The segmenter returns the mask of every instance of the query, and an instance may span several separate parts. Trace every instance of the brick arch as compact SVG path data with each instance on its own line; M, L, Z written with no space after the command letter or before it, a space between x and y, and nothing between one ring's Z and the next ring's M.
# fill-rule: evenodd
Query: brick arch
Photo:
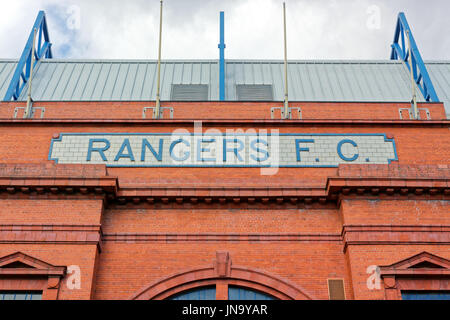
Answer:
M183 291L194 288L211 285L233 285L250 288L270 295L283 300L312 300L314 298L304 290L298 286L290 282L260 270L248 268L240 266L232 266L230 265L225 275L220 274L220 267L212 266L188 270L159 280L144 288L130 298L136 300L161 300Z

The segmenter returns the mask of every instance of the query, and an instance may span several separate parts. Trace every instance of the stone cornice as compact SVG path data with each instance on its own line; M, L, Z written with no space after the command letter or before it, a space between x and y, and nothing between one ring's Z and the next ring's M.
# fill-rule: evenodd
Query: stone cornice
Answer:
M397 197L412 196L429 198L444 199L450 198L450 182L445 179L397 179L363 178L350 178L330 177L327 182L327 186L323 188L287 187L263 187L259 188L227 187L189 187L175 186L140 188L127 187L119 188L116 177L92 178L40 178L34 177L10 178L0 177L0 198L10 198L16 195L35 197L43 195L63 196L67 198L77 198L87 196L101 196L111 203L123 204L130 203L144 203L153 204L158 202L163 204L174 203L182 204L187 203L195 204L200 203L218 203L222 204L229 203L239 204L244 203L252 204L256 203L269 204L290 204L294 205L302 203L307 204L317 203L321 204L334 203L346 197Z
M64 195L64 199L86 197L99 197L112 204L141 203L153 204L158 203L165 205L170 203L181 204L185 203L194 204L202 203L207 204L215 203L222 204L256 204L295 205L302 204L309 205L315 203L322 205L336 203L347 197L356 197L394 199L413 196L419 199L450 199L450 169L446 166L353 165L340 166L336 176L329 177L322 187L272 187L263 185L259 187L224 186L212 187L184 187L182 181L178 184L147 187L119 187L119 178L108 175L104 165L66 165L16 164L14 165L0 165L0 198L29 197L35 198L41 196L56 198Z

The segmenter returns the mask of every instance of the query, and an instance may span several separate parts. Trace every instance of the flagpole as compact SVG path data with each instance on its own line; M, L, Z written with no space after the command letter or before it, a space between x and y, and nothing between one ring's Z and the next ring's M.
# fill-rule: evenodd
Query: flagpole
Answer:
M154 118L159 119L160 117L160 78L161 58L161 50L162 30L162 17L163 5L163 1L161 0L160 3L160 19L159 40L158 58L157 67L157 85L156 100L156 104L154 112Z

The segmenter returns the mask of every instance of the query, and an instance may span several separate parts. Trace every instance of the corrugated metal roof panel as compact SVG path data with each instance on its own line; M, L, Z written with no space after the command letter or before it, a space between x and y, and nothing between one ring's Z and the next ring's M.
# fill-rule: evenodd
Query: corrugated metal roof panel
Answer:
M443 102L446 109L447 117L450 120L450 60L445 62L426 62L427 69L430 75L431 80L435 88L438 98Z
M134 80L131 92L130 92L129 96L125 97L126 99L131 100L133 96L134 97L138 97L141 98L145 79L145 77L147 70L148 64L144 64L140 63L136 65L136 71Z
M6 93L15 69L17 62L13 60L2 60L4 61L0 61L0 100L1 98L2 100Z
M98 60L52 59L39 61L34 75L32 96L35 101L85 101L89 100L108 101L141 101L156 100L156 78L157 62L153 60ZM289 61L289 100L294 101L345 101L404 102L410 100L411 95L409 74L405 65L401 61L381 60L357 61L325 60L321 61L305 60L303 61ZM282 101L284 96L284 68L282 60L226 60L226 100L237 100L236 85L273 85L273 100ZM217 60L171 60L161 62L161 100L170 100L172 84L185 85L198 84L208 85L208 95L210 100L218 100L219 69ZM439 98L443 101L450 117L450 61L430 61L426 63ZM0 60L0 97L5 96L17 60ZM26 100L26 90L23 90L20 100ZM419 93L419 102L424 100Z
M72 99L76 100L76 99L84 101L89 100L91 100L93 95L99 78L101 74L101 69L103 68L103 64L97 63L91 63L90 66L89 71L89 75L87 75L87 80L85 84L80 89L77 93L77 95ZM87 72L86 68L85 69Z
M152 98L156 96L156 86L154 85L156 82L156 71L157 67L156 64L150 63L152 64L146 64L146 71L144 77L144 83L141 92L140 96L138 95L135 97L140 97L136 100L152 100Z

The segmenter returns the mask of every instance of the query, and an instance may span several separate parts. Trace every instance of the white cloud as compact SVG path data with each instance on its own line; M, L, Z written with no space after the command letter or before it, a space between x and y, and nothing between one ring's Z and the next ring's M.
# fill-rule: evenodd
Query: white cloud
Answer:
M29 9L24 1L5 1L1 3L0 18L0 57L5 58L18 58L22 51L38 12L37 8Z
M315 0L287 0L288 53L290 59L388 59L398 11L405 10L424 59L449 59L450 39L440 35L443 30L450 29L450 22L444 13L449 11L450 3L444 0L430 0L426 2L403 0L396 1L380 0L341 0L337 1ZM159 20L159 1L132 0L128 1L114 0L93 1L89 0L16 0L3 3L0 13L0 58L18 58L22 50L34 20L40 7L46 10L55 57L61 57L102 59L115 58L142 59L155 59L157 55ZM163 32L163 59L218 59L219 11L225 10L226 58L243 59L279 59L283 58L282 0L165 0L164 5ZM380 9L380 29L367 28L368 8L374 6ZM67 27L67 19L71 18L68 9L74 5L80 8L80 28L75 31Z

